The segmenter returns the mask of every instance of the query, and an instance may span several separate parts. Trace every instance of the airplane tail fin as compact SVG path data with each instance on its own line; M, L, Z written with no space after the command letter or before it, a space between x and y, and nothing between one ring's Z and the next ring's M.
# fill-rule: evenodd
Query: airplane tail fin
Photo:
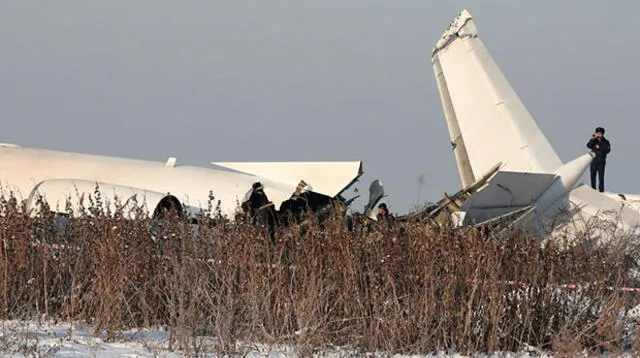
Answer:
M462 187L470 185L483 173L499 162L504 162L504 170L519 172L551 173L562 165L561 160L539 128L478 36L478 32L471 15L467 10L463 10L453 21L436 44L432 52L432 64L457 165Z

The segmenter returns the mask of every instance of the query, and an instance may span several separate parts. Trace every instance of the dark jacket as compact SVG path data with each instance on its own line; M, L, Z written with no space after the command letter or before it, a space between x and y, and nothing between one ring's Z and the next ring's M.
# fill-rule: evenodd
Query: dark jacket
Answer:
M606 161L607 154L609 154L611 150L611 146L609 141L603 136L601 137L594 137L589 140L586 146L594 152L595 156L594 160Z

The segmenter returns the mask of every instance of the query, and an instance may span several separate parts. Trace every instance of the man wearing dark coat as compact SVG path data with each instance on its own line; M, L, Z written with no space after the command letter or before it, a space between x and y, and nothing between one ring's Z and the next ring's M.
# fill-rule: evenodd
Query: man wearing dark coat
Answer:
M591 186L595 191L596 187L596 174L598 178L598 188L599 192L604 192L604 176L607 156L611 150L611 146L609 140L604 137L605 130L601 127L597 127L592 137L588 142L586 146L595 154L590 166L590 174Z

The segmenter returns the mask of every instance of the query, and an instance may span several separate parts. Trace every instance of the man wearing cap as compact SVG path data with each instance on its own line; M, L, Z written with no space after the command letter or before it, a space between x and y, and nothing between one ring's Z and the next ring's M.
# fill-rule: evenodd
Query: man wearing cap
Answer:
M610 143L604 136L605 130L601 127L597 127L594 134L592 134L592 138L588 141L587 146L595 155L591 163L590 168L591 187L596 190L596 175L597 173L599 183L598 188L599 192L604 192L604 175L607 155L610 153L611 148Z

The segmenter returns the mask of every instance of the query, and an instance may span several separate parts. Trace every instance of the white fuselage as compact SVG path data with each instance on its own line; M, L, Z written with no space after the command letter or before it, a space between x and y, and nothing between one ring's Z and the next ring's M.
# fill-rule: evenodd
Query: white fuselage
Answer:
M265 189L265 194L271 199L286 200L296 188L264 178L220 169L189 166L167 166L163 163L150 161L29 148L6 145L0 145L0 183L6 196L10 189L18 199L27 199L38 184L54 179L85 180L137 188L143 191L149 191L171 194L179 199L185 206L207 208L210 190L215 198L215 203L219 200L222 213L233 217L245 194L251 190L252 184L258 181L262 183Z
M592 152L577 158L561 167L554 173L557 177L549 187L536 201L534 209L520 220L519 224L538 230L542 237L564 237L565 239L576 238L588 232L594 237L599 237L605 241L617 236L636 233L640 222L640 214L635 206L629 203L625 203L621 198L610 193L604 195L586 186L577 186L580 178L589 166L593 157Z

